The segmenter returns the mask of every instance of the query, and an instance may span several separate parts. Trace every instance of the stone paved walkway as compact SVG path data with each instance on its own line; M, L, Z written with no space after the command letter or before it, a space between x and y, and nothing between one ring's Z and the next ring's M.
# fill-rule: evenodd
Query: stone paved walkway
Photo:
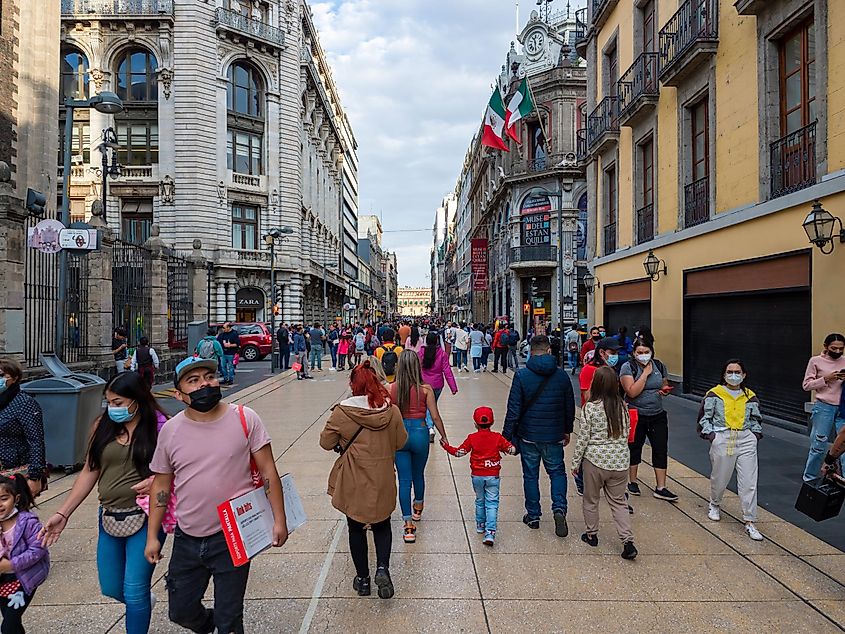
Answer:
M748 540L738 519L738 498L728 492L721 523L710 522L706 516L708 479L672 460L669 486L682 496L675 506L650 497L653 476L649 468L641 468L644 497L633 499L635 540L641 554L635 562L622 561L608 508L603 503L600 546L593 550L578 540L583 528L580 500L570 488L569 538L556 538L548 514L536 532L522 525L521 475L518 458L504 457L497 543L492 549L483 546L474 531L474 501L467 459L452 459L435 444L427 469L426 510L414 546L401 542L401 516L394 512L394 547L391 570L398 593L392 601L356 597L350 584L354 575L343 518L332 507L324 488L335 454L320 450L317 440L330 407L346 393L346 374L322 373L316 381L297 382L288 375L275 377L232 396L257 410L269 428L281 473L293 472L310 520L281 548L261 555L253 562L246 606L247 633L318 632L650 632L838 632L845 623L845 554L762 509L759 527L767 539L760 544ZM94 493L73 516L59 543L52 550L53 568L48 582L40 589L25 619L28 631L40 634L123 632L122 606L100 595L95 569L97 500ZM440 402L452 444L457 444L472 430L471 411L481 403L494 407L500 431L510 380L499 375L461 374L457 398L446 393ZM157 633L185 632L168 622L163 563L156 571L154 591L158 596L151 631ZM72 483L73 477L56 478L38 512L44 518L57 508ZM548 479L541 477L545 509L548 513Z

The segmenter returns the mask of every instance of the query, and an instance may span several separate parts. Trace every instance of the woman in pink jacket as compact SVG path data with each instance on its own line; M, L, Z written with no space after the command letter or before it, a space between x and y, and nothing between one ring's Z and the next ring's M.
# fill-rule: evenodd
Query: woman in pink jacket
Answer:
M429 385L433 389L436 401L438 398L447 382L453 395L457 394L458 390L456 382L450 366L448 355L440 346L440 338L437 332L432 331L427 334L424 346L418 352L421 363L423 382ZM434 441L433 421L427 411L426 420L430 434L430 443Z
M352 340L352 336L351 332L348 328L344 328L340 334L337 353L338 359L338 370L343 372L346 368L346 363L349 359L349 369L351 370L353 366L352 360L349 358L350 354L350 347Z

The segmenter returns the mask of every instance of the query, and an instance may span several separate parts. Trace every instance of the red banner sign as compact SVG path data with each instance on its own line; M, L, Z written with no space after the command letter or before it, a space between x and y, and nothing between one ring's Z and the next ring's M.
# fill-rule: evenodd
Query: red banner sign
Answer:
M476 291L488 290L489 285L488 278L488 240L486 239L475 239L471 240L471 267L473 284L472 289Z

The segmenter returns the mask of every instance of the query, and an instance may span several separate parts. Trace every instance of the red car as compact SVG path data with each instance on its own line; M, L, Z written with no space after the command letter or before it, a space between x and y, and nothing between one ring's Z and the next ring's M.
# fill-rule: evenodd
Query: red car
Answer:
M271 353L273 345L273 337L269 327L263 323L259 322L230 322L234 330L239 334L241 347L240 348L240 355L243 360L250 361L262 360ZM212 324L211 326L222 330L222 324Z

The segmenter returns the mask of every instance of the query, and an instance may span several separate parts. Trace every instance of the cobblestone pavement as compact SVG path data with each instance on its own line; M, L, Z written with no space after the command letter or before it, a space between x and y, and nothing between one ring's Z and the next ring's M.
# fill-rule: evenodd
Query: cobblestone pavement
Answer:
M761 508L759 527L767 540L755 544L744 535L736 494L727 493L721 523L710 522L706 517L708 479L672 460L669 486L682 496L675 506L649 496L654 477L646 465L639 471L645 495L633 499L635 540L641 556L634 562L623 561L608 510L603 502L600 547L592 550L578 539L583 527L580 500L570 485L569 538L556 538L548 512L548 479L541 475L546 515L538 532L524 527L519 459L504 457L498 537L494 549L484 547L474 529L474 500L467 459L452 459L435 444L427 469L426 508L414 546L401 541L401 516L394 512L394 547L391 570L397 590L395 599L357 598L352 589L353 570L342 516L332 508L324 490L334 454L320 450L317 439L331 406L346 393L346 373L323 372L313 381L296 382L289 373L266 380L230 397L259 411L270 432L281 473L293 473L310 520L283 547L261 555L253 562L246 604L246 632L528 632L684 632L723 631L837 632L845 621L845 554ZM123 632L122 606L100 595L95 564L97 502L94 493L75 514L52 553L53 570L24 618L28 631L41 634ZM445 394L440 403L452 444L456 444L472 431L471 412L478 404L492 405L497 417L495 429L501 430L510 376L460 374L458 397ZM151 632L184 632L167 621L167 597L164 585L165 562L155 571L153 591L158 595ZM42 519L58 508L74 477L56 477L38 511Z

